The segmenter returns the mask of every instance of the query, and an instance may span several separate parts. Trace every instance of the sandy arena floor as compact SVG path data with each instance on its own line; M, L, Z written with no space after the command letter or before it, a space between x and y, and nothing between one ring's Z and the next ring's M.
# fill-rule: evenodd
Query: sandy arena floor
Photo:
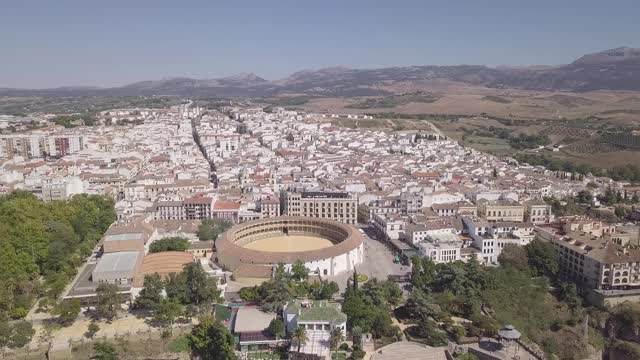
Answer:
M315 250L329 247L334 245L331 241L322 238L309 236L279 236L281 237L276 237L265 239L255 241L244 246L245 248L269 252L293 252Z

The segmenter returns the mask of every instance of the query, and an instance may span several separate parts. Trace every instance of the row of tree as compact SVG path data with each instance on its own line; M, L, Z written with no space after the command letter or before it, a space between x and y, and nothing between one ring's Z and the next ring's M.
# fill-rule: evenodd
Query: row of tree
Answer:
M205 273L199 263L188 263L180 273L171 273L164 281L157 273L145 275L143 285L134 305L136 309L149 311L153 313L157 313L167 309L167 307L177 308L176 304L188 306L189 312L197 312L198 308L220 302L221 300L221 291L218 289L216 280ZM166 292L166 297L162 295Z
M309 271L301 261L296 261L288 272L283 264L279 264L276 268L273 277L258 286L241 288L239 295L245 301L254 302L262 306L265 311L280 312L286 303L294 299L307 298L318 300L330 300L339 290L337 283L320 279L312 282L308 281L309 275Z

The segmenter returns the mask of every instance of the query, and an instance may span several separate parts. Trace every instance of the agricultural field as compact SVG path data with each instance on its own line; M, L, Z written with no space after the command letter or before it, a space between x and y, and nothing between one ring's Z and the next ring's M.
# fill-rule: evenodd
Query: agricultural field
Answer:
M414 93L409 93L378 98L369 98L346 106L346 108L355 109L370 109L389 108L393 108L411 103L432 103L438 100L440 98L434 94L418 91Z
M621 150L620 148L605 142L596 141L588 140L584 140L573 143L562 149L564 152L578 156L586 154L601 154L613 152Z
M465 136L462 144L476 149L482 151L490 153L496 155L511 155L515 150L509 145L509 141L505 139L481 136Z
M616 134L609 134L602 136L602 140L610 145L622 148L634 150L640 150L640 136L627 133L620 133Z

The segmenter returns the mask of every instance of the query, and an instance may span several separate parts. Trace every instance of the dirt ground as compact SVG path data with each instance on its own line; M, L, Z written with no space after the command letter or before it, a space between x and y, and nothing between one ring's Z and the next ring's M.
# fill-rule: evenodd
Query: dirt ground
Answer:
M270 252L292 252L316 250L329 247L333 245L331 241L319 237L305 236L298 236L293 235L289 236L281 236L258 240L243 246L249 249Z

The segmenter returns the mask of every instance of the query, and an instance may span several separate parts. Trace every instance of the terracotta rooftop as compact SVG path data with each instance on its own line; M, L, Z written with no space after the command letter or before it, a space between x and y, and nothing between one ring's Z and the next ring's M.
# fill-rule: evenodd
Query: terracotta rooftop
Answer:
M214 210L238 210L240 207L240 203L229 201L221 200L219 200L215 202L214 206Z

